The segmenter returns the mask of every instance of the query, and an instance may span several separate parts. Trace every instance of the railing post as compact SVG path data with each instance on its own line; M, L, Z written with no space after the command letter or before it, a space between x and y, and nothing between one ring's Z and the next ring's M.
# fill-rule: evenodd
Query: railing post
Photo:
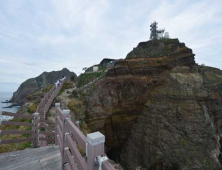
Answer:
M95 160L97 156L103 156L104 154L104 148L105 136L99 132L94 132L96 133L87 134L87 143L88 141L87 148L87 170L97 170L98 168L99 167L95 165Z
M63 134L62 141L62 154L61 152L62 160L62 169L63 169L66 162L67 162L65 158L65 150L67 146L66 139L66 133L68 133L67 121L70 119L70 110L63 110L62 113L63 117L62 119L63 123L62 128L62 136Z
M80 122L78 121L76 121L75 124L78 129L80 129Z
M39 113L34 113L33 126L32 125L33 137L32 146L35 147L37 147L39 142L39 120L40 118Z
M58 134L57 130L58 122L57 123L58 119L58 116L57 118L58 114L58 110L60 107L60 103L55 103L55 109L56 107L55 116L55 146L58 146L57 136Z

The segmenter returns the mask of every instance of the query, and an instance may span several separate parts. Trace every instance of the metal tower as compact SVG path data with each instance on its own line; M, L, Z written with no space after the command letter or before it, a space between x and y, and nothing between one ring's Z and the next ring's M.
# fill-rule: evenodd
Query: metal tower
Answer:
M155 21L153 21L155 22L150 25L151 29L150 28L151 34L150 35L150 39L153 40L158 38L157 29L157 24L159 24Z

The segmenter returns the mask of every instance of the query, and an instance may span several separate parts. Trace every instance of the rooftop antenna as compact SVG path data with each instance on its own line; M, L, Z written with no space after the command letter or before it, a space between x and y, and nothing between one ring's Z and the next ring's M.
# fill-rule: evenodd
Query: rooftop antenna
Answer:
M155 20L154 23L153 23L149 26L151 27L150 32L151 30L150 39L152 40L156 40L158 38L157 34L158 36L157 31L157 27L158 29L157 24L158 24Z
M167 31L164 36L165 29L163 29L157 30L158 26L157 27L158 24L155 20L154 23L153 23L149 26L151 27L150 30L151 32L150 36L150 40L155 40L165 38L169 38L169 34Z

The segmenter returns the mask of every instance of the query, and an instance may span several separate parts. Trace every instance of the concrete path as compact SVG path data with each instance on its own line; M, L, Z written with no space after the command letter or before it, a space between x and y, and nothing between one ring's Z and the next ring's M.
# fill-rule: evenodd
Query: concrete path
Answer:
M0 170L61 170L61 156L59 150L59 148L54 148L53 144L52 146L49 146L37 148L30 148L20 151L5 153L0 154Z

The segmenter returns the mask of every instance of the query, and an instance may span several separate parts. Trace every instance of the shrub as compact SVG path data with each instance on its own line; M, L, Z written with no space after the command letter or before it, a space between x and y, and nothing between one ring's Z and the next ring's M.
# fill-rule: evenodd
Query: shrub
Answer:
M37 108L37 104L35 103L33 103L28 109L28 113L35 113Z
M82 102L75 99L72 99L68 104L69 111L70 110L76 112L78 112L80 107L82 106Z
M50 85L46 87L42 90L43 93L47 93L53 86L54 85Z

